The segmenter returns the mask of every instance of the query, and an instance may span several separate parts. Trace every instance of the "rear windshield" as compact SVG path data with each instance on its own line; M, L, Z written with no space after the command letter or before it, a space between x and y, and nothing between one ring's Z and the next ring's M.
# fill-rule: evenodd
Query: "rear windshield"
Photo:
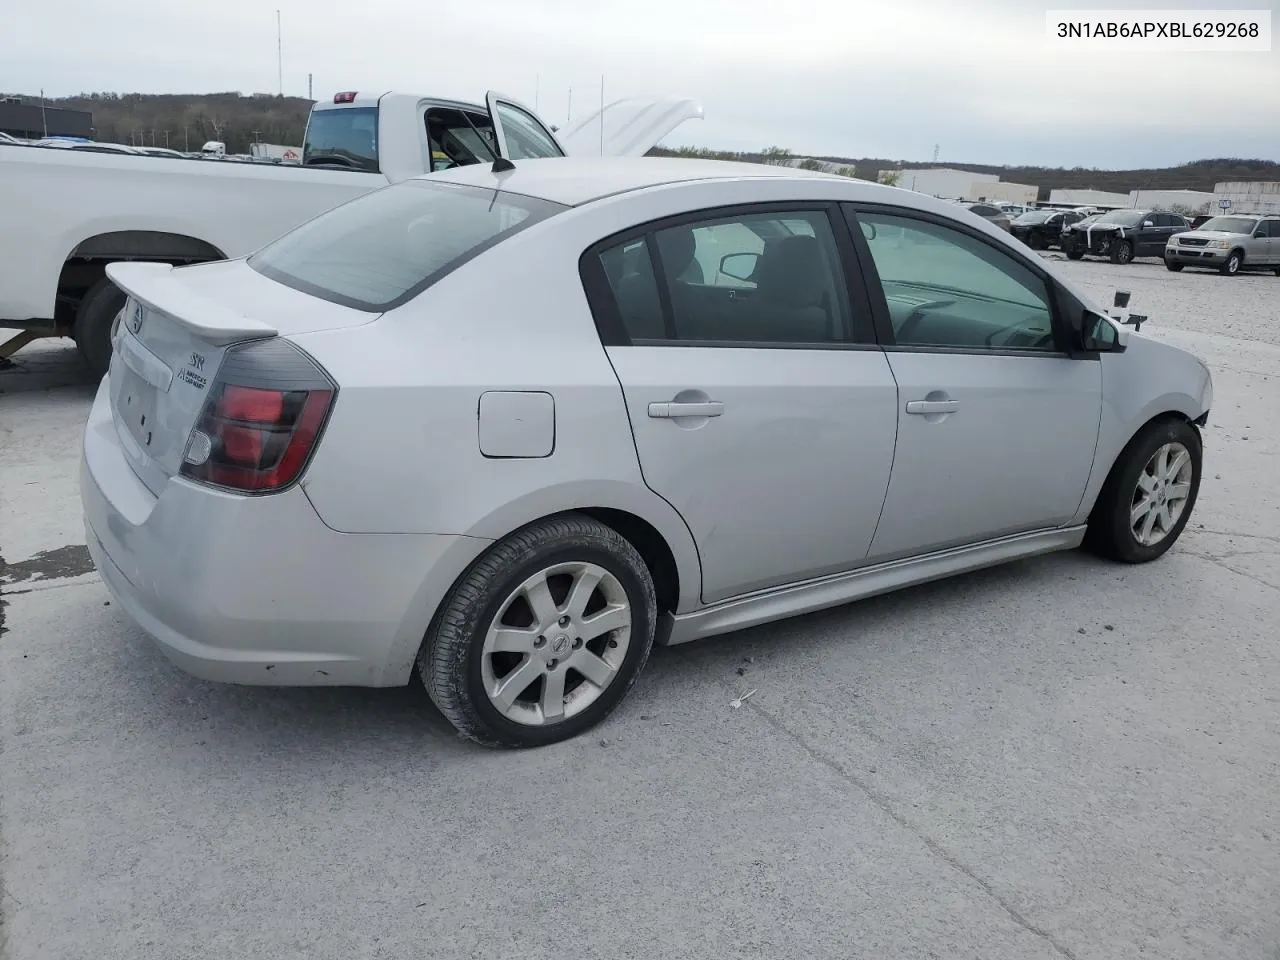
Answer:
M342 108L312 110L307 127L303 151L303 163L309 165L323 163L369 172L379 173L377 133L378 112L376 107L346 107Z
M1016 219L1015 223L1026 224L1031 224L1044 222L1054 215L1052 211L1048 211L1036 210L1023 213Z
M382 312L403 304L458 266L504 239L566 207L551 202L498 191L412 179L365 195L318 216L253 254L247 262L255 270L273 280L325 300L372 312Z

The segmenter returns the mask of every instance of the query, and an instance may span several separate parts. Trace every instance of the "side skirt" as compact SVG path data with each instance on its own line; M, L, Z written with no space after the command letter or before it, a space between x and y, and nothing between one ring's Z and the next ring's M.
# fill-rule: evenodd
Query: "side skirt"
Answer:
M887 562L847 572L734 598L682 615L665 614L656 634L659 644L675 645L829 608L915 585L1023 558L1077 548L1083 541L1086 527L1081 525L1016 535L921 556Z

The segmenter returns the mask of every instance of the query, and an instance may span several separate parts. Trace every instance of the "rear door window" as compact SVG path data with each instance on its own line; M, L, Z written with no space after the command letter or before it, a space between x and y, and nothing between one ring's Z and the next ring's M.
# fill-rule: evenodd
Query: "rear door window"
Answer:
M319 164L330 164L367 172L379 173L377 128L378 112L377 107L339 107L313 110L307 126L303 151L303 163L308 165Z
M316 217L250 256L248 265L270 279L322 299L374 313L400 306L460 265L519 231L565 208L561 204L498 191L412 179L359 197Z
M487 114L453 108L432 108L426 111L425 120L431 153L431 171L492 161L497 155L497 143L493 126Z

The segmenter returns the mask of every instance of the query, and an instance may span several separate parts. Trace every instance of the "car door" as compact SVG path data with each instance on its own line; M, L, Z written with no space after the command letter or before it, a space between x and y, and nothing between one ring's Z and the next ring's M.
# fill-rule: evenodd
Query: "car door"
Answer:
M1244 241L1245 264L1268 264L1272 262L1271 257L1270 222L1266 220L1259 220L1250 237Z
M565 156L565 151L548 126L528 107L512 98L490 90L486 95L486 104L493 126L495 137L501 156L510 160Z
M702 599L707 602L851 569L866 557L887 488L896 431L897 392L886 356L875 344L865 294L850 294L841 262L852 254L847 229L835 206L755 204L662 221L603 241L582 257L583 279L605 347L623 390L644 481L681 514L696 540L702 569Z
M1101 415L1102 379L1099 359L1075 359L1067 354L1064 318L1059 317L1055 293L1037 258L1025 256L950 219L891 206L852 205L845 211L859 226L853 237L871 295L879 335L899 389L897 444L887 497L867 560L882 561L1063 525L1076 513L1090 475ZM895 234L892 245L879 238Z
M1266 231L1266 249L1264 253L1266 263L1275 266L1280 264L1280 219L1274 219L1264 220L1262 229Z
M684 98L627 98L605 105L565 131L556 132L529 107L513 98L490 90L486 96L486 103L503 157L512 160L557 156L643 156L665 136L686 120L703 117L702 107L695 101Z

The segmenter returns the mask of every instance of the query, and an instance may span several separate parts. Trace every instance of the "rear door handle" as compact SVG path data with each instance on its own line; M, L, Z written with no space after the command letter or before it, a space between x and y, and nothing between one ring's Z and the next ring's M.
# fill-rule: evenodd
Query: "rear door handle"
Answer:
M724 403L717 401L693 402L653 402L648 405L648 417L653 418L710 417L717 417L723 415Z
M920 415L952 413L959 409L959 402L954 400L935 401L918 400L920 401L909 401L906 405L906 413Z

